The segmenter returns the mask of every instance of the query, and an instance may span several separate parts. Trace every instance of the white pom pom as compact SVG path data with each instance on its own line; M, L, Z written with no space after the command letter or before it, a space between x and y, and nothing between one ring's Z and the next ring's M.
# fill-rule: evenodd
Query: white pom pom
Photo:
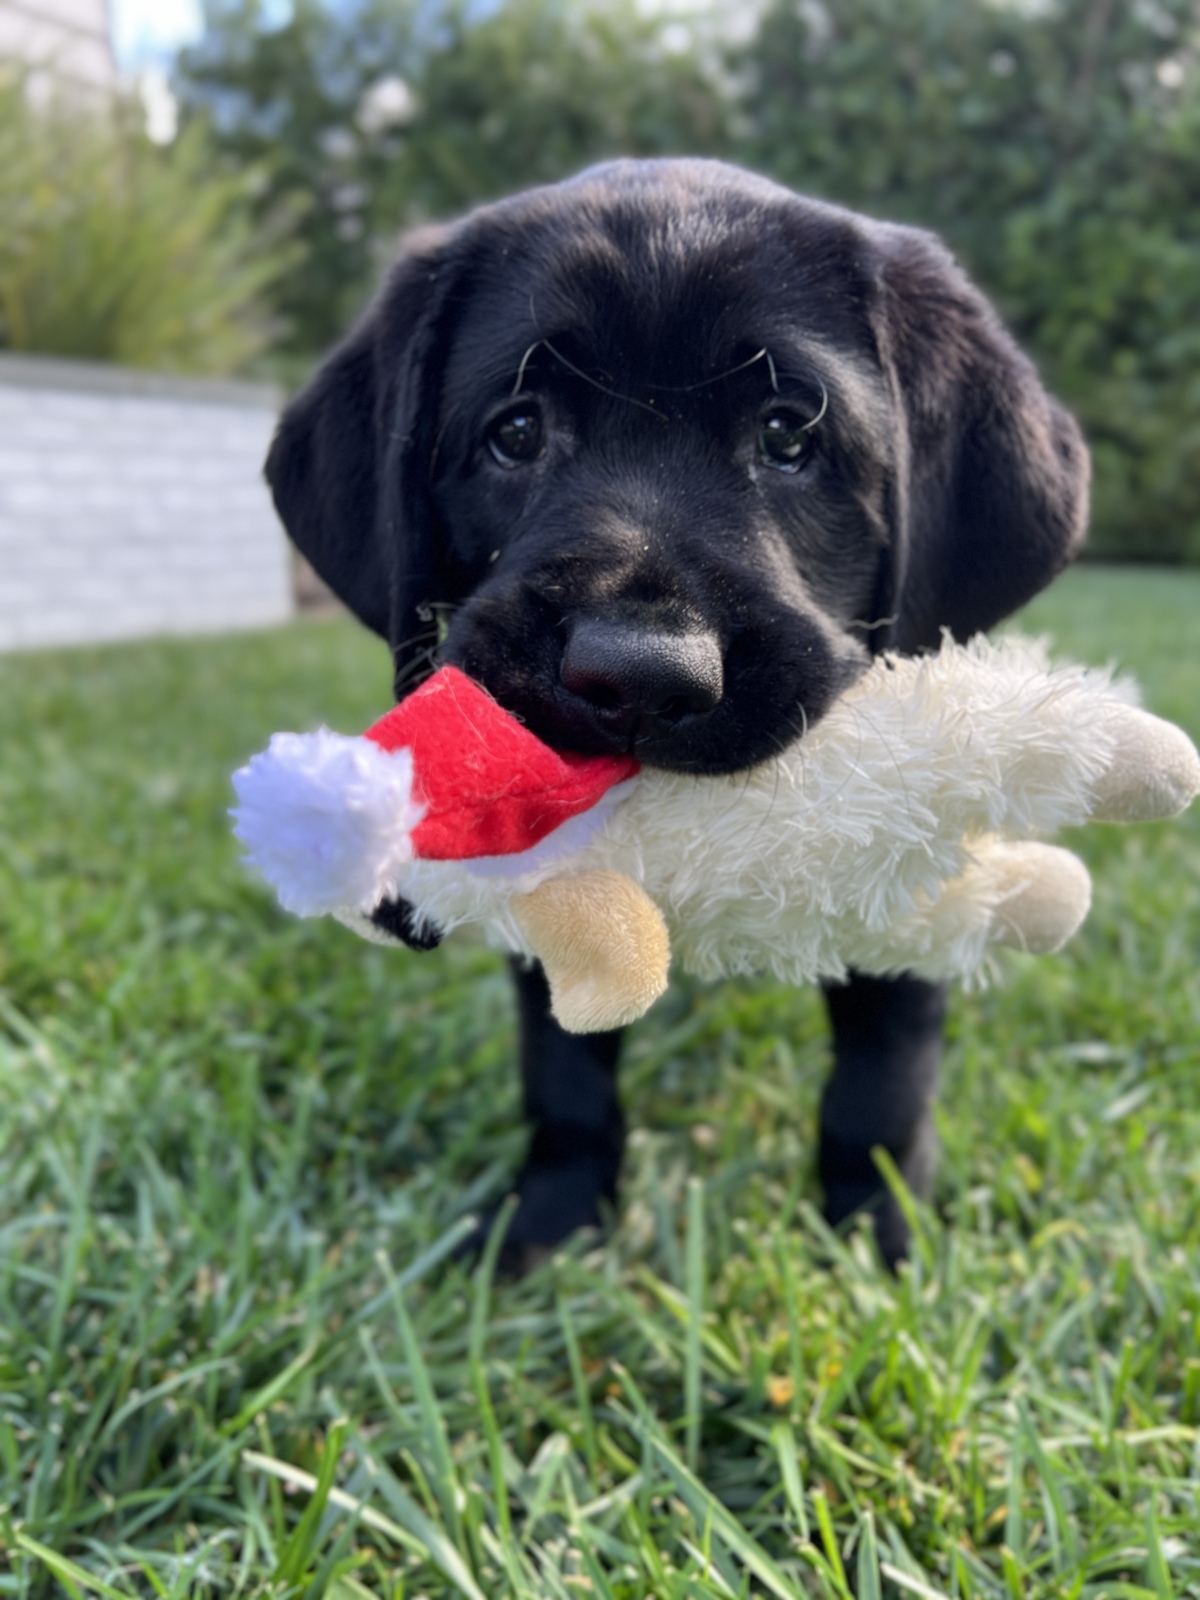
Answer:
M235 835L247 846L247 859L272 884L284 909L306 917L347 909L369 912L383 899L397 895L397 873L413 856L411 832L425 812L413 798L413 760L407 748L389 753L365 737L346 737L322 729L310 734L276 733L267 748L232 776L240 804L233 811Z

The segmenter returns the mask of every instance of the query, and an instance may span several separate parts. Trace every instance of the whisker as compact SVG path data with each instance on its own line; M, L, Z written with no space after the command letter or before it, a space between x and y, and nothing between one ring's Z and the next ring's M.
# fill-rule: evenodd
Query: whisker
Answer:
M534 352L544 341L537 339L529 346L522 357L519 366L516 379L510 397L514 397L519 394L522 386L527 365Z
M828 410L829 398L827 387L818 376L817 381L820 385L822 396L821 406L816 416L806 423L799 431L809 431L820 423Z
M827 387L819 375L814 374L815 380L820 387L822 396L821 405L816 416L802 426L798 431L809 431L822 421L828 410L829 402L829 396ZM763 351L768 365L772 389L777 396L782 394L779 383L777 370L773 359L768 350Z
M769 362L770 358L765 346L748 359L722 372L693 384L678 386L659 384L650 385L656 392L671 393L688 393L722 381L746 369L765 357Z
M394 652L404 651L418 644L432 632L436 632L437 622L431 615L426 626L422 627L418 632L394 646ZM431 602L422 605L418 613L424 623L426 619L421 613L428 611L432 613L436 604Z
M396 645L393 650L393 660L399 655L412 651L411 656L402 670L397 672L393 679L393 688L399 699L399 691L413 679L428 676L436 667L435 657L441 642L440 620L437 613L443 610L455 608L453 603L429 602L420 609L430 614L430 622L416 633ZM422 642L431 638L432 642L421 648Z
M543 339L539 342L564 366L574 374L606 395L644 410L666 425L669 420L663 413L647 403L629 395L621 393L604 385L569 360L548 340Z
M871 632L881 628L893 626L899 619L899 613L895 613L870 622L860 619L853 620L848 623L848 627L866 632Z
M413 680L422 681L436 670L437 664L436 659L438 644L434 644L414 653L402 672L397 673L393 679L393 689L399 700L401 691Z

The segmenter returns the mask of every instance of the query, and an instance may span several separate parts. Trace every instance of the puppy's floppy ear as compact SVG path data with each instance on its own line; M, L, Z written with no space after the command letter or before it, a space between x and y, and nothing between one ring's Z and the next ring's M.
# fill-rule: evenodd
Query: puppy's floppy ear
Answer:
M434 443L437 385L428 379L452 271L448 259L449 230L430 228L410 237L384 285L353 331L325 360L305 389L284 411L265 467L278 512L292 541L330 588L364 624L390 641L399 673L436 635L426 604L439 598L437 533L428 491L428 471Z
M888 594L881 595L881 615L895 616L889 642L904 650L936 645L945 626L961 639L991 627L1042 589L1075 555L1085 534L1090 470L1087 450L1075 421L1043 389L1035 369L1017 348L982 295L972 286L937 240L916 230L880 226L876 238L881 251L876 336L890 372L905 425L897 483L897 538Z

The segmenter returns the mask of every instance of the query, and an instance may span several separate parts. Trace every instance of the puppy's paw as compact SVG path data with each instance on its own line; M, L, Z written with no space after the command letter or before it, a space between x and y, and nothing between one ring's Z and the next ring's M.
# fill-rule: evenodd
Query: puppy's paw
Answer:
M582 1160L566 1164L530 1163L518 1177L515 1187L518 1204L513 1212L497 1258L497 1269L502 1276L522 1277L544 1263L565 1240L584 1230L602 1234L613 1205L610 1163ZM460 1259L473 1260L482 1253L497 1218L497 1206L485 1212L456 1253Z

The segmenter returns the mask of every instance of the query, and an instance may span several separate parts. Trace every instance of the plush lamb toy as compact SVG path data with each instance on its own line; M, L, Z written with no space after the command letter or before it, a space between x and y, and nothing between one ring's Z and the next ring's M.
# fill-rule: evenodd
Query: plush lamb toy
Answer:
M386 938L369 917L383 901L402 898L414 906L419 926L477 925L491 944L542 960L559 1023L577 1033L616 1027L639 1017L665 988L672 946L684 969L704 977L762 972L793 982L908 971L931 978L968 977L980 971L992 943L1052 952L1076 931L1090 905L1090 879L1070 852L1029 838L1092 819L1131 822L1175 816L1200 792L1200 757L1183 731L1133 706L1131 692L1102 672L1048 664L1043 647L1027 640L979 638L917 659L882 655L811 731L772 761L727 777L700 777L640 768L631 758L586 758L553 752L455 668L444 668L362 736L279 734L236 775L235 831L287 910L306 916L331 913L369 938Z

